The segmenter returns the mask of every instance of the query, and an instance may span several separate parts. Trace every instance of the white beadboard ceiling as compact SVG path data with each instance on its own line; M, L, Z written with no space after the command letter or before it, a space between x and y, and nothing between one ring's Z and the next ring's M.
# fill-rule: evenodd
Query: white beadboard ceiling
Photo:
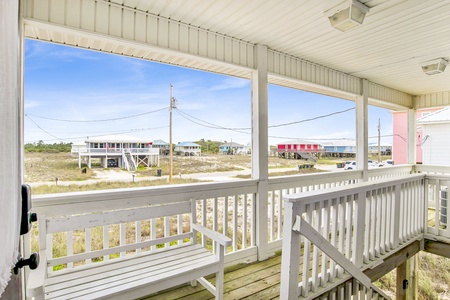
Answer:
M333 29L324 13L332 4L332 0L131 0L65 0L66 6L61 4L64 0L25 0L26 19L33 21L44 21L48 26L32 22L26 23L25 36L80 46L111 52L118 53L208 70L237 76L248 77L245 68L252 68L253 57L240 58L236 65L244 68L229 68L227 64L219 65L200 60L195 63L190 59L176 53L152 53L147 49L121 46L113 41L92 38L70 31L70 18L74 19L82 30L89 32L88 19L89 10L71 17L71 6L79 5L85 8L92 3L96 5L110 5L121 8L134 15L141 13L162 18L203 30L204 34L213 34L223 36L226 44L226 38L241 42L240 49L258 44L264 44L271 50L308 61L331 69L412 95L422 95L450 90L450 65L443 74L431 76L422 73L421 62L439 58L450 60L450 0L360 0L371 9L361 27L345 32ZM98 24L91 25L108 35L114 30L113 19L110 14L109 28L101 29ZM133 38L139 39L140 26L134 26ZM95 20L100 20L107 17L101 15L101 10L96 10ZM50 25L55 24L67 30L59 31ZM125 14L118 22L128 22ZM166 34L170 35L172 27L168 26ZM40 7L46 7L43 12L39 12ZM128 34L122 29L121 35Z

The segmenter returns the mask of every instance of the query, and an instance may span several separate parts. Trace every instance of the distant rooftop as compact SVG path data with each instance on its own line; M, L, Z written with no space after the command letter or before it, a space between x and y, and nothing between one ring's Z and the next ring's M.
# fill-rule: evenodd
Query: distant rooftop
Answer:
M103 143L107 142L124 143L149 143L151 139L140 139L133 136L123 135L104 135L106 136L91 137L87 137L86 142L92 142Z
M436 111L418 119L417 120L417 124L426 124L445 123L449 123L450 121L450 107L447 107L440 110Z
M188 147L199 147L201 146L197 144L192 142L181 142L179 143L175 146Z
M232 142L228 142L230 143L225 143L220 145L220 147L243 147L245 146L238 143Z

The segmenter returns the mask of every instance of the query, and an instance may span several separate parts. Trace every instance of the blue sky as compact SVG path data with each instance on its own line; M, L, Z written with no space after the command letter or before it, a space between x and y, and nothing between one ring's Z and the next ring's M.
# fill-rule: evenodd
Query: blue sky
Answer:
M249 128L251 124L251 93L249 80L215 74L120 56L26 39L25 54L25 142L36 142L43 139L46 143L79 141L88 136L92 136L123 133L152 141L158 139L169 141L169 100L170 84L173 84L173 95L178 101L178 111L173 112L173 142L204 140L232 141L245 144L251 141L250 130L235 131L208 127L215 125L224 128ZM356 107L353 102L277 86L269 85L269 126L299 121ZM352 110L341 114L298 124L269 129L269 144L275 144L293 138L355 138L355 112ZM381 135L392 135L392 114L384 109L369 106L369 136L377 136L378 119L381 119ZM392 143L391 137L382 139L384 143ZM147 113L137 117L123 118L143 113ZM111 119L115 121L85 122ZM370 139L368 143L375 143L377 139ZM50 120L45 118L64 120L60 121Z

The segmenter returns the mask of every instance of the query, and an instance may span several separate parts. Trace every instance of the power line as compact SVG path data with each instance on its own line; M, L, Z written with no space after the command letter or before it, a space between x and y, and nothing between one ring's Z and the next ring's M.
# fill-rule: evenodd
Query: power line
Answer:
M27 115L24 115L33 123L41 130L45 133L59 140L66 140L62 138L60 138L50 133L39 126L32 118Z
M302 123L316 120L347 112L356 109L354 108L350 108L345 110L334 112L329 114L318 116L313 118L296 121L287 123L284 123L273 125L268 126L268 128L273 128L287 126ZM177 108L177 112L183 114L185 118L189 120L186 116L188 116L203 123L210 125L211 126L209 126L195 122L191 120L192 122L202 126L210 128L214 128L234 131L235 130L249 130L252 128L228 128L215 124L202 120L189 114L178 109Z
M54 121L64 122L81 123L103 122L106 122L119 120L137 117L157 112L168 109L170 107L166 107L156 110L142 113L128 116L113 118L108 119L90 120L76 120L60 119L41 116L28 113L24 115L26 116L31 115L31 116L43 119Z
M107 132L112 135L116 134L120 134L134 132L140 132L144 131L155 130L164 128L168 128L170 126L162 126L158 127L148 128L135 129L125 130L118 132L112 132L114 133ZM44 141L66 140L74 140L86 138L86 136L82 136L66 138L59 138L45 131L43 132L45 132L53 137L55 137L55 139L51 139L43 140ZM99 134L91 135L90 133L89 137L96 137L103 136L106 134ZM30 143L30 141L26 141L26 143ZM36 126L38 126L40 128L36 123L35 122ZM41 130L43 130L42 127Z
M190 115L181 111L178 109L174 110L182 117L191 122L203 127L215 129L227 130L236 132L241 133L248 134L252 134L249 132L245 132L240 130L250 130L250 128L244 128L240 129L232 128L228 128L224 127L214 124L201 120ZM206 125L191 119L190 118L190 117L205 123L208 124L212 124L210 125Z
M279 127L292 125L301 123L306 122L313 121L319 119L328 117L339 114L344 113L348 111L354 110L356 108L350 108L345 110L334 112L329 114L323 115L308 119L286 123L279 124L275 125L268 126L268 128L274 128Z

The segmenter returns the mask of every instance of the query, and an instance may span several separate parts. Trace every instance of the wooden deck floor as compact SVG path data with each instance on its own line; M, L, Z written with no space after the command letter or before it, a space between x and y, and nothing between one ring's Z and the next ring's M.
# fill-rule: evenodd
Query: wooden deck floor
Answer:
M263 262L258 262L247 265L228 268L225 272L224 299L279 299L281 261L281 253L278 253L277 255ZM160 300L158 299L168 300L176 299L191 300L214 299L214 297L202 286L199 283L195 288L188 285L174 289L172 289L142 298L142 300ZM213 278L211 282L215 283Z
M281 252L277 252L277 255L263 262L258 262L247 265L243 265L227 268L225 272L224 299L260 299L262 300L279 299L281 262ZM150 295L140 300L170 300L175 299L192 300L215 299L202 285L198 284L195 288L188 285L171 289L155 294ZM428 219L429 225L434 222L434 210L429 210L428 215ZM214 277L210 282L215 283Z

